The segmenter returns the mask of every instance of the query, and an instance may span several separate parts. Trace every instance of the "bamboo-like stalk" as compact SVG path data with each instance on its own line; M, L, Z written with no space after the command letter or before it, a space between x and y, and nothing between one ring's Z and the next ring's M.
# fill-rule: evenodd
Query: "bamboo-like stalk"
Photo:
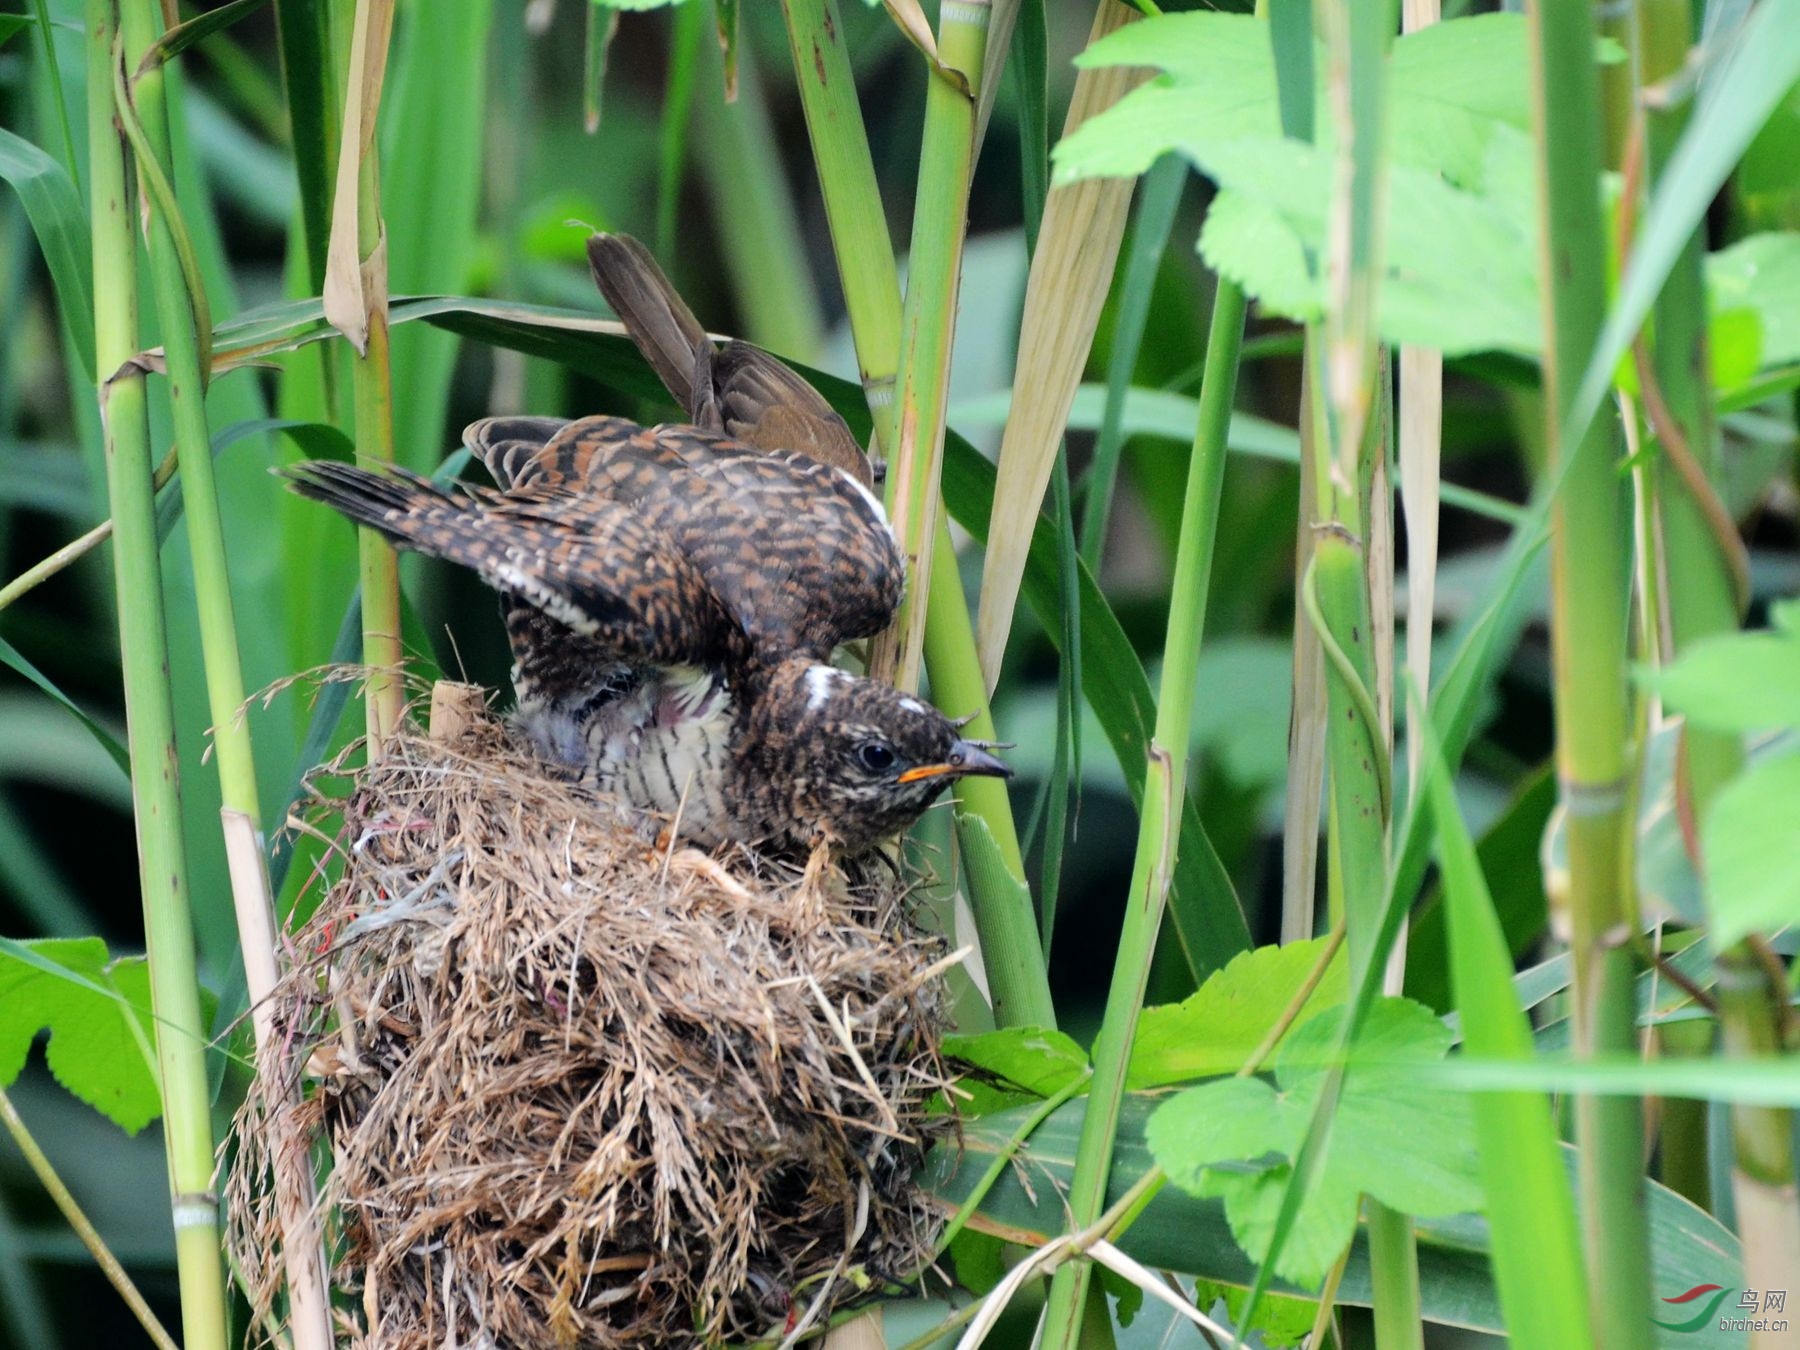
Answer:
M1390 861L1392 699L1383 700L1381 671L1392 659L1376 645L1391 640L1391 623L1377 624L1373 599L1377 557L1391 558L1391 543L1375 532L1390 528L1391 508L1372 504L1387 446L1385 362L1378 356L1377 311L1384 264L1385 212L1386 28L1382 6L1349 7L1319 0L1313 14L1327 53L1326 90L1339 136L1326 259L1328 296L1323 326L1313 329L1315 397L1319 397L1315 519L1323 522L1315 542L1311 576L1302 579L1302 600L1314 613L1326 659L1329 841L1328 866L1335 909L1345 924L1353 985L1383 956L1376 946L1388 884ZM1409 1218L1366 1196L1376 1344L1383 1350L1423 1350L1416 1246ZM1391 571L1378 578L1391 622Z
M1668 609L1669 656L1710 634L1734 631L1740 621L1730 541L1719 539L1709 513L1690 485L1668 462L1669 453L1686 454L1707 475L1716 475L1718 446L1708 375L1703 241L1698 229L1673 267L1654 308L1653 389L1644 389L1646 406L1660 406L1666 425L1658 429L1665 453L1653 462L1664 560L1663 593ZM1735 1105L1731 1111L1733 1150L1732 1186L1745 1253L1747 1287L1760 1290L1784 1287L1800 1267L1800 1227L1791 1110ZM1730 1054L1768 1054L1784 1049L1779 1021L1786 992L1772 985L1767 967L1746 940L1719 954L1717 969L1723 1044ZM1682 0L1637 0L1634 29L1638 77L1648 88L1684 70L1692 37L1692 15ZM1700 822L1721 787L1743 766L1742 746L1735 736L1685 726L1682 733L1680 783L1685 819ZM1642 108L1646 189L1652 188L1688 121L1688 104L1657 100ZM1750 1333L1753 1347L1773 1347L1786 1338L1765 1330ZM1685 444L1671 449L1665 441L1676 436Z
M155 521L145 373L132 359L139 349L137 253L132 221L135 202L114 102L118 20L111 0L87 0L88 114L97 372L114 537L113 548L140 874L153 1008L159 1023L156 1045L186 1350L225 1350L226 1316L216 1196L212 1189L213 1141L191 912L189 908L172 699L168 679L167 636Z
M1094 1223L1103 1211L1129 1056L1167 898L1186 783L1193 691L1205 620L1230 417L1235 397L1246 305L1243 291L1223 278L1216 290L1173 580L1155 729L1149 749L1136 852L1119 946L1094 1058L1094 1072L1067 1201L1073 1230ZM1041 1342L1042 1350L1075 1350L1092 1270L1086 1262L1075 1262L1060 1269L1051 1284Z
M353 419L358 464L379 468L394 461L386 243L381 215L379 161L375 129L393 17L393 0L356 0L324 297L326 315L356 348L353 366ZM373 530L359 529L359 569L363 601L363 659L372 672L366 688L367 727L373 756L400 722L403 701L400 597L396 551Z
M784 0L791 46L864 387L881 446L895 445L895 379L900 357L903 307L894 256L835 0ZM1055 1026L1055 1013L1043 964L1037 959L1038 937L1010 800L1001 780L967 780L958 787L955 811L960 832L981 827L999 853L1011 883L991 887L971 871L970 893L997 1018L1003 1024ZM937 702L958 716L971 716L967 734L991 738L993 726L975 652L974 637L946 525L939 510L927 592L924 656Z
M1578 444L1561 444L1561 432L1606 312L1606 257L1599 198L1601 115L1592 50L1595 36L1588 5L1537 0L1529 9L1535 131L1541 189L1541 272L1544 294L1546 414L1551 465L1566 463L1566 480L1552 514L1552 638L1558 769L1567 824L1573 976L1572 1024L1576 1054L1634 1053L1636 1047L1633 960L1628 938L1634 922L1626 799L1632 759L1625 678L1627 525L1609 425L1596 419ZM1582 1219L1593 1297L1591 1305L1595 1343L1609 1350L1649 1346L1650 1278L1642 1175L1643 1131L1639 1101L1628 1096L1586 1096L1575 1101Z
M275 923L251 737L241 714L245 694L222 524L213 473L199 325L207 323L204 306L196 306L180 264L175 231L184 228L153 200L149 212L151 267L162 333L198 608L203 660L220 778L222 825L259 1052L278 1063L282 1041L268 1000L275 985ZM269 1151L277 1160L278 1205L290 1292L289 1321L298 1350L328 1350L332 1342L319 1235L313 1217L315 1194L305 1148L277 1138ZM157 62L139 69L128 97L143 139L139 154L152 156L166 179L172 162L163 67ZM136 69L160 33L161 12L154 0L125 0L120 22L127 68Z
M887 506L911 576L927 576L932 568L941 512L938 493L953 337L975 143L976 101L986 48L989 0L947 0L941 9L937 47L942 69L934 69L928 83L925 120L896 383L895 431L887 481ZM918 687L927 611L925 595L915 586L902 601L893 629L876 643L871 662L874 672L904 688Z

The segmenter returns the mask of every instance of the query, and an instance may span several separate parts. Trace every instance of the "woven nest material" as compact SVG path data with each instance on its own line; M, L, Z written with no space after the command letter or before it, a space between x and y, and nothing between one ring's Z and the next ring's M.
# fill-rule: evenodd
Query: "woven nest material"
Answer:
M554 778L477 705L451 737L402 734L339 795L317 794L308 815L337 840L345 871L298 933L274 1001L280 1044L266 1052L234 1131L229 1203L232 1249L261 1322L270 1324L284 1272L269 1158L330 1157L320 1194L340 1344L402 1350L418 1347L675 1346L779 1334L870 1287L912 1277L925 1257L936 1218L908 1178L939 1124L926 1105L944 1084L936 1047L944 1005L942 945L911 930L893 880L850 882L818 857L805 870L654 844L590 793Z

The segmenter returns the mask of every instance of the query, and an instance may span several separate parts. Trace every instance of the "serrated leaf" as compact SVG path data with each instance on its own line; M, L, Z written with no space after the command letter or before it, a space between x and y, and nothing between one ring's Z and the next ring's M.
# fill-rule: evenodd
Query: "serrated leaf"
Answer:
M1358 1062L1347 1072L1330 1146L1276 1265L1278 1276L1315 1289L1355 1232L1359 1195L1366 1193L1407 1214L1439 1216L1476 1210L1482 1205L1471 1116L1465 1097L1421 1084L1417 1067L1443 1060L1452 1035L1427 1008L1405 999L1385 998L1373 1004L1355 1046ZM1151 1151L1175 1183L1197 1196L1223 1198L1234 1236L1253 1261L1265 1258L1295 1156L1305 1139L1341 1014L1334 1009L1311 1019L1285 1041L1277 1056L1276 1085L1252 1078L1234 1078L1193 1088L1174 1097L1151 1116L1145 1135Z
M1541 345L1530 198L1497 197L1458 188L1431 171L1395 163L1389 174L1390 217L1379 329L1385 340L1440 348L1451 354L1498 349L1533 356ZM1332 157L1324 148L1278 137L1192 141L1181 149L1227 193L1249 199L1250 205L1233 205L1220 223L1209 223L1200 241L1206 260L1269 308L1302 321L1321 313L1323 280L1320 268L1331 189ZM1494 141L1523 140L1522 133L1496 127Z
M1239 1325L1246 1335L1255 1334L1264 1346L1285 1350L1303 1345L1317 1316L1317 1302L1271 1292L1261 1298L1249 1323L1243 1325L1241 1317L1248 1291L1220 1283L1199 1281L1194 1292L1196 1304L1204 1309L1217 1300L1222 1300L1234 1325Z
M1800 728L1800 633L1778 627L1767 631L1725 634L1696 640L1672 663L1660 672L1646 672L1642 678L1659 692L1668 707L1685 715L1693 725L1724 732L1742 732L1778 728Z
M1091 46L1077 60L1077 66L1148 66L1163 74L1119 103L1114 111L1087 122L1055 148L1056 182L1088 177L1141 174L1166 150L1188 150L1197 131L1209 139L1281 135L1272 48L1266 22L1249 16L1190 11L1133 24ZM1529 122L1524 24L1518 15L1487 15L1440 25L1397 39L1391 53L1391 151L1395 163L1422 168L1456 182L1472 182L1480 173L1497 127L1525 131ZM1329 63L1318 58L1315 107L1329 107L1323 84ZM1331 125L1319 126L1321 147L1331 153Z
M1263 1040L1316 963L1328 939L1321 938L1241 952L1182 1003L1147 1007L1142 1014L1129 1068L1128 1085L1133 1088L1153 1087L1236 1071ZM1294 1025L1345 1001L1348 969L1341 952L1330 964Z
M18 943L34 960L0 951L0 1087L10 1086L22 1069L31 1043L42 1029L50 1032L44 1058L53 1075L69 1091L133 1135L160 1113L159 1089L145 1050L155 1043L146 964L141 957L109 961L106 946L99 937Z
M1071 1037L1057 1030L1026 1026L1005 1028L986 1033L948 1036L944 1041L942 1053L1043 1098L1054 1094L1089 1070L1088 1054Z
M1721 791L1706 814L1703 838L1712 942L1721 951L1749 934L1772 932L1800 920L1800 754L1789 754L1749 768Z

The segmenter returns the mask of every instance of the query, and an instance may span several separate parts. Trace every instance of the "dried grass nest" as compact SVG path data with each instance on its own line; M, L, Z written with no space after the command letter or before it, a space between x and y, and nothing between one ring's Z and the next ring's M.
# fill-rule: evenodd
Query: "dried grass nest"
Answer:
M892 877L850 881L818 857L804 869L653 844L587 791L553 777L479 704L392 740L379 761L350 775L348 793L316 790L305 815L337 841L345 873L295 933L273 1005L280 1032L235 1123L228 1200L231 1247L260 1323L269 1324L284 1275L270 1155L329 1158L319 1197L340 1344L372 1348L681 1346L780 1334L871 1287L912 1278L925 1258L938 1220L909 1177L942 1123L926 1106L945 1081L936 1048L945 1010L943 945L913 930Z

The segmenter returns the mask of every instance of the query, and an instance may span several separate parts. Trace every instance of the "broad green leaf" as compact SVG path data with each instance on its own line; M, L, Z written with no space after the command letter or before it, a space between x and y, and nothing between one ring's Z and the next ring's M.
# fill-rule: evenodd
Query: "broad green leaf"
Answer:
M1387 250L1379 328L1384 339L1442 348L1449 355L1496 349L1531 356L1542 346L1530 198L1464 190L1429 170L1398 163L1390 169ZM1323 313L1323 281L1317 261L1323 254L1334 157L1326 149L1276 137L1206 138L1182 147L1197 166L1230 194L1248 199L1248 205L1209 215L1199 246L1209 264L1239 283L1268 309L1305 322ZM1510 131L1500 138L1516 153L1523 134Z
M1581 1347L1590 1344L1584 1267L1569 1179L1558 1153L1559 1141L1549 1101L1542 1093L1483 1094L1473 1104L1481 1174L1492 1235L1497 1279L1511 1337L1521 1345ZM1514 985L1512 953L1436 744L1427 744L1427 789L1435 819L1455 998L1465 1043L1473 1053L1524 1059L1533 1056L1532 1032ZM1429 719L1419 719L1429 737Z
M1047 1241L1067 1231L1063 1194L1069 1181L1085 1103L1078 1098L1053 1113L1033 1135L1018 1167L1008 1167L982 1201L978 1227L1035 1242ZM1476 1214L1417 1220L1422 1309L1426 1320L1502 1336L1505 1327L1487 1261L1491 1241L1487 1221ZM1166 1187L1118 1242L1126 1252L1153 1268L1182 1272L1235 1288L1247 1288L1256 1272L1232 1239L1220 1201L1196 1198L1175 1187ZM1646 1186L1656 1290L1674 1293L1705 1282L1742 1286L1742 1262L1737 1239L1711 1216L1657 1183ZM1008 1146L1030 1107L965 1123L960 1140L934 1148L919 1176L919 1184L948 1205L959 1205L986 1173L997 1151ZM1145 1121L1165 1098L1155 1093L1130 1093L1126 1097L1109 1177L1107 1203L1116 1203L1153 1163L1144 1142ZM1339 1288L1339 1303L1367 1307L1372 1298L1366 1244L1358 1231ZM1657 1332L1658 1350L1742 1350L1742 1337L1710 1330L1693 1334ZM1572 1175L1575 1151L1564 1145L1561 1154ZM1297 1287L1277 1281L1278 1291L1301 1296Z
M148 1055L154 1041L146 965L141 957L109 961L105 943L97 937L21 943L38 960L31 963L12 952L0 952L0 1087L10 1086L23 1068L30 1045L40 1030L49 1030L45 1061L59 1084L132 1134L160 1114L158 1088Z
M1149 1118L1145 1141L1174 1183L1197 1197L1222 1199L1234 1239L1249 1256L1260 1261L1269 1249L1291 1168L1281 1157L1258 1166L1253 1159L1298 1145L1284 1116L1280 1096L1264 1082L1251 1078L1231 1078L1179 1094ZM1320 1174L1306 1195L1275 1268L1276 1275L1315 1291L1355 1232L1360 1199L1357 1190L1343 1175Z
M1303 1347L1317 1315L1318 1302L1304 1298L1266 1294L1260 1299L1249 1323L1241 1321L1248 1291L1213 1282L1201 1281L1195 1290L1197 1306L1208 1308L1214 1300L1222 1299L1232 1323L1240 1327L1247 1337L1253 1335L1266 1347Z
M1055 154L1057 183L1094 176L1139 175L1166 150L1192 151L1192 137L1281 136L1273 53L1267 24L1250 16L1192 12L1167 15L1123 28L1081 53L1077 66L1149 66L1163 73L1107 112L1090 119L1058 145ZM1491 138L1501 126L1523 131L1528 125L1524 24L1517 15L1491 15L1438 25L1395 41L1390 59L1391 149L1395 161L1467 183L1480 174ZM1327 63L1314 60L1319 88L1314 107L1329 105L1321 89Z
M0 176L18 193L47 265L57 295L57 309L73 348L90 383L94 378L94 351L91 243L87 217L79 194L62 165L37 146L0 127Z
M1800 232L1754 234L1709 257L1706 268L1711 304L1715 314L1745 308L1756 315L1761 324L1760 366L1774 366L1800 360Z
M1780 728L1800 729L1800 601L1774 608L1775 627L1767 631L1718 635L1694 641L1672 664L1660 672L1646 672L1642 678L1660 692L1666 705L1696 725L1717 731L1740 732Z
M1468 1104L1462 1097L1423 1085L1417 1070L1444 1058L1451 1034L1427 1008L1405 1000L1385 998L1372 1005L1357 1040L1358 1063L1347 1075L1337 1105L1331 1143L1275 1265L1278 1276L1315 1289L1355 1232L1360 1195L1366 1193L1410 1215L1441 1215L1476 1209L1482 1204ZM1334 1042L1341 1014L1334 1010L1311 1019L1286 1041L1277 1057L1276 1086L1255 1078L1232 1078L1190 1089L1173 1098L1150 1118L1145 1141L1174 1182L1196 1196L1223 1198L1234 1236L1250 1256L1260 1262L1268 1251L1291 1172L1291 1162L1301 1147L1327 1073L1318 1061Z
M1329 940L1323 938L1243 951L1205 981L1198 991L1178 1004L1154 1006L1144 1009L1133 1046L1128 1079L1130 1088L1148 1088L1237 1071L1266 1037L1314 967ZM1341 950L1332 960L1293 1026L1344 1001L1347 986L1345 961Z
M1723 950L1749 934L1773 932L1800 922L1800 754L1792 753L1749 767L1723 789L1707 811L1702 832L1712 941Z
M1076 1041L1058 1030L1033 1027L1010 1027L986 1033L946 1036L942 1047L944 1055L985 1071L1040 1098L1049 1097L1088 1070L1089 1058Z

